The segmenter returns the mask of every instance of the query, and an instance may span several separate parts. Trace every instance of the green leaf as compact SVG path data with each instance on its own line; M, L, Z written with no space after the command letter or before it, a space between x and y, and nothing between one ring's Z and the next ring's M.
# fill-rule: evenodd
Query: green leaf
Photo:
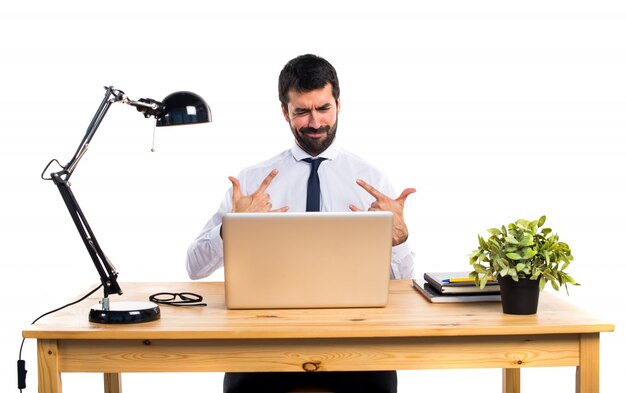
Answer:
M492 241L491 237L489 240L488 246L489 247L485 250L493 254L496 254L500 252L500 249L501 245L496 241Z
M561 288L557 285L556 281L552 280L550 280L553 288L554 289L558 291Z
M480 247L482 247L484 249L488 249L488 246L484 239L479 235L478 234L478 239Z
M519 254L511 252L512 253L507 253L506 255L509 259L514 260L518 260L523 258L519 255Z
M495 228L490 228L486 231L488 232L492 235L496 236L501 235L501 231L499 229Z
M507 243L515 244L515 245L519 244L518 240L511 236L508 236L504 238Z
M504 251L507 252L514 252L518 250L518 247L519 246L510 244L505 247L504 246Z
M546 220L546 216L544 215L539 219L538 226L538 227L542 227L544 224Z
M556 281L556 277L547 269L543 272L543 277L545 277L547 281L548 280L554 283Z
M534 240L532 235L528 234L524 234L521 239L520 238L519 244L523 246L529 246L534 244Z
M498 247L498 249L501 245L501 243L500 241L497 237L493 236L492 236L487 240L488 244L492 244Z
M484 275L480 281L480 288L483 289L485 287L488 280L488 276L486 274L485 277Z
M570 276L569 275L564 273L562 276L565 282L575 285L578 285L574 279Z
M474 267L475 271L482 274L487 274L488 272L488 270L483 266L479 264L475 264Z
M537 254L537 251L529 247L527 247L522 250L522 255L523 259L529 259L533 257Z

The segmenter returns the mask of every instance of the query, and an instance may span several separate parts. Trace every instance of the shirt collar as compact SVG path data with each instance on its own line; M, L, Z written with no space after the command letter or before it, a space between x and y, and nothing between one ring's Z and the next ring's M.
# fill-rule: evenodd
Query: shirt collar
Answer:
M316 157L320 158L324 158L330 160L335 159L339 153L340 149L333 140L333 143L323 152ZM311 158L312 156L308 153L303 150L295 141L291 149L291 153L296 161L300 161L306 158Z

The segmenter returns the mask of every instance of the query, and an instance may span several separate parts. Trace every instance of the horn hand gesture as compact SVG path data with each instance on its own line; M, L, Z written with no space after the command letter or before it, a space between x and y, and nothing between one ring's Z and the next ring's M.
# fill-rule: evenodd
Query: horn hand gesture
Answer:
M262 182L258 189L250 195L242 195L240 181L234 177L229 177L233 187L232 200L232 212L284 212L288 210L288 206L285 206L278 209L272 210L272 205L270 201L270 195L266 193L266 190L278 173L279 172L274 168Z
M392 241L392 245L395 246L404 243L408 237L408 229L404 220L403 212L405 203L408 196L417 191L413 188L408 188L403 191L398 198L394 199L387 196L369 184L359 178L356 183L376 199L373 201L367 211L387 211L392 212L393 216ZM350 205L349 208L353 211L362 211L356 205Z

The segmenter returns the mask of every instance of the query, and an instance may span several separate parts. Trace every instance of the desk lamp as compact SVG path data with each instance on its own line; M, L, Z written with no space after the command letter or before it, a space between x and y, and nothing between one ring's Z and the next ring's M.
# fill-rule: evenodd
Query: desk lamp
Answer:
M74 196L69 180L80 160L86 152L90 142L111 105L118 102L133 106L147 118L152 117L156 118L156 127L212 122L212 117L210 108L200 96L190 92L176 92L169 95L161 102L148 98L143 98L136 101L130 100L124 92L110 86L105 88L106 92L103 100L87 129L85 135L74 155L64 167L55 159L50 161L41 175L44 180L50 180L57 186L88 252L100 276L104 292L102 300L90 310L89 321L97 323L114 324L135 323L153 321L160 318L160 310L157 304L150 302L109 302L109 295L114 294L122 295L122 291L117 281L118 273L113 265L104 254L96 238ZM44 175L51 164L55 163L61 167L60 171L50 173L48 178Z

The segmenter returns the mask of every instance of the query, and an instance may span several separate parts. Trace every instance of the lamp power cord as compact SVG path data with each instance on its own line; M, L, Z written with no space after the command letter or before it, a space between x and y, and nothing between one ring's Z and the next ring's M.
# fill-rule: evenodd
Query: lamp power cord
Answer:
M18 388L21 393L26 387L26 376L27 372L25 362L22 358L22 354L25 338L23 338L20 347L18 360L17 365ZM76 304L86 299L101 288L102 284L100 285L79 299L53 310L47 312L41 315L34 320L31 324L32 325L42 318L48 315L59 311Z

